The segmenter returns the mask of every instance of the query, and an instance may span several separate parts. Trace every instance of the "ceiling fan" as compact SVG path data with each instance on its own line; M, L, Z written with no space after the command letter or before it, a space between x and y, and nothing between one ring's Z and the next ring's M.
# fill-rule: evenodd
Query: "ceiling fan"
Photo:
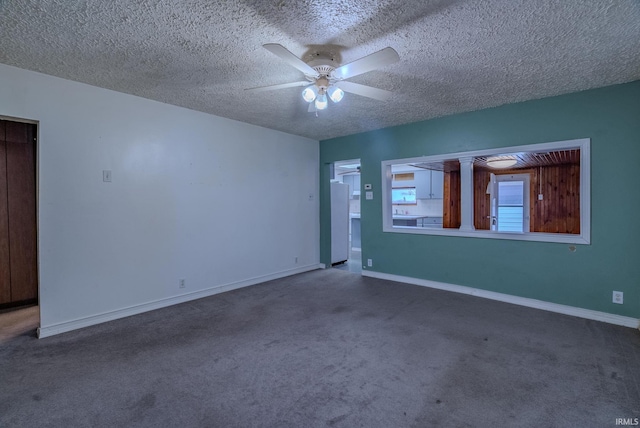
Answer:
M376 69L393 63L399 60L399 55L393 48L388 47L369 55L344 65L337 64L329 55L318 53L313 60L305 62L296 56L280 44L266 44L262 46L282 59L290 65L303 72L306 80L282 84L251 88L246 90L257 92L305 86L302 95L303 99L309 103L309 112L315 112L326 109L328 105L328 99L335 103L340 102L346 92L383 101L387 99L393 94L389 91L344 80Z

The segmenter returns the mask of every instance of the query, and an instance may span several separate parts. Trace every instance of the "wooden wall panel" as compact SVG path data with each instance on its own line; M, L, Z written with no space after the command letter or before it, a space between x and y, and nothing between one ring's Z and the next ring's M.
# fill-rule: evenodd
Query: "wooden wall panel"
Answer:
M11 302L10 264L9 251L8 219L6 165L5 122L0 120L0 304Z
M459 228L461 223L461 202L460 171L452 171L450 172L444 172L444 189L443 212L443 228Z
M476 230L490 230L490 221L491 206L490 195L486 194L486 190L490 180L490 173L485 169L474 169L473 175L474 193L474 226Z
M6 144L7 164L7 184L11 280L11 298L12 302L37 299L37 272L36 201L35 172L35 145L33 139L35 132L35 125L12 122L7 122L6 130L7 140Z
M530 231L534 232L580 234L580 203L579 186L580 180L579 165L571 165L567 164L527 169L497 171L485 169L474 169L474 225L477 230L489 230L490 198L486 193L486 187L489 182L491 171L498 174L530 174ZM538 200L538 193L543 193L543 201Z
M557 166L544 167L536 173L536 185L532 202L535 207L535 222L532 222L532 231L552 233L580 234L580 165L559 165ZM543 201L537 200L537 194L541 191L543 195Z
M577 165L571 165L569 171L569 191L570 203L569 208L567 230L571 231L570 233L579 234L581 229L580 222L580 167Z

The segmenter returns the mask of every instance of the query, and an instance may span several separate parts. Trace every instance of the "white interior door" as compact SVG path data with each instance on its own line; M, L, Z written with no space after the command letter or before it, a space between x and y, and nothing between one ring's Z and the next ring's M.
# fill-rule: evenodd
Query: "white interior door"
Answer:
M529 174L491 174L491 180L489 184L491 197L491 230L502 232L524 233L530 231L530 213L529 190L530 178Z

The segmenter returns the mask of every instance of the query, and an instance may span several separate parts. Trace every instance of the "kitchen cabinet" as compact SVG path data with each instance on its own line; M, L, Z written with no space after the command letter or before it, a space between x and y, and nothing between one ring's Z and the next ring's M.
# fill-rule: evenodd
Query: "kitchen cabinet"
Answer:
M342 176L343 183L348 184L349 186L349 199L354 199L354 191L355 195L359 196L360 188L360 174L350 174Z
M393 218L393 226L418 227L417 226L417 219L394 218Z
M393 214L392 216L393 226L417 227L422 220L426 216L416 215Z
M442 199L444 195L444 176L442 171L428 170L418 171L414 173L417 199Z
M443 217L433 217L421 215L406 215L394 214L392 217L393 225L396 226L414 227L431 228L442 228L443 221Z
M432 199L443 199L444 195L444 173L441 171L431 171L431 187Z
M416 199L431 199L431 171L426 170L424 171L419 171L414 174L416 186Z
M431 228L442 228L443 224L443 217L424 217L421 222L420 227Z
M349 185L349 188L351 188L353 181L350 175L344 175L341 177L342 183Z

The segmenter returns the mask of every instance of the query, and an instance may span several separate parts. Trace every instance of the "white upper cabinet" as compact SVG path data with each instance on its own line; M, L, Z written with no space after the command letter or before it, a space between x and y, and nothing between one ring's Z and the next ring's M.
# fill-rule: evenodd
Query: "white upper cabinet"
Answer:
M444 180L442 171L428 170L418 171L414 172L417 199L442 199L444 194L443 189Z
M349 199L354 199L360 195L360 174L347 174L342 177L342 182L349 185Z
M431 173L431 199L443 199L444 195L444 173L441 171L437 171L433 170Z

